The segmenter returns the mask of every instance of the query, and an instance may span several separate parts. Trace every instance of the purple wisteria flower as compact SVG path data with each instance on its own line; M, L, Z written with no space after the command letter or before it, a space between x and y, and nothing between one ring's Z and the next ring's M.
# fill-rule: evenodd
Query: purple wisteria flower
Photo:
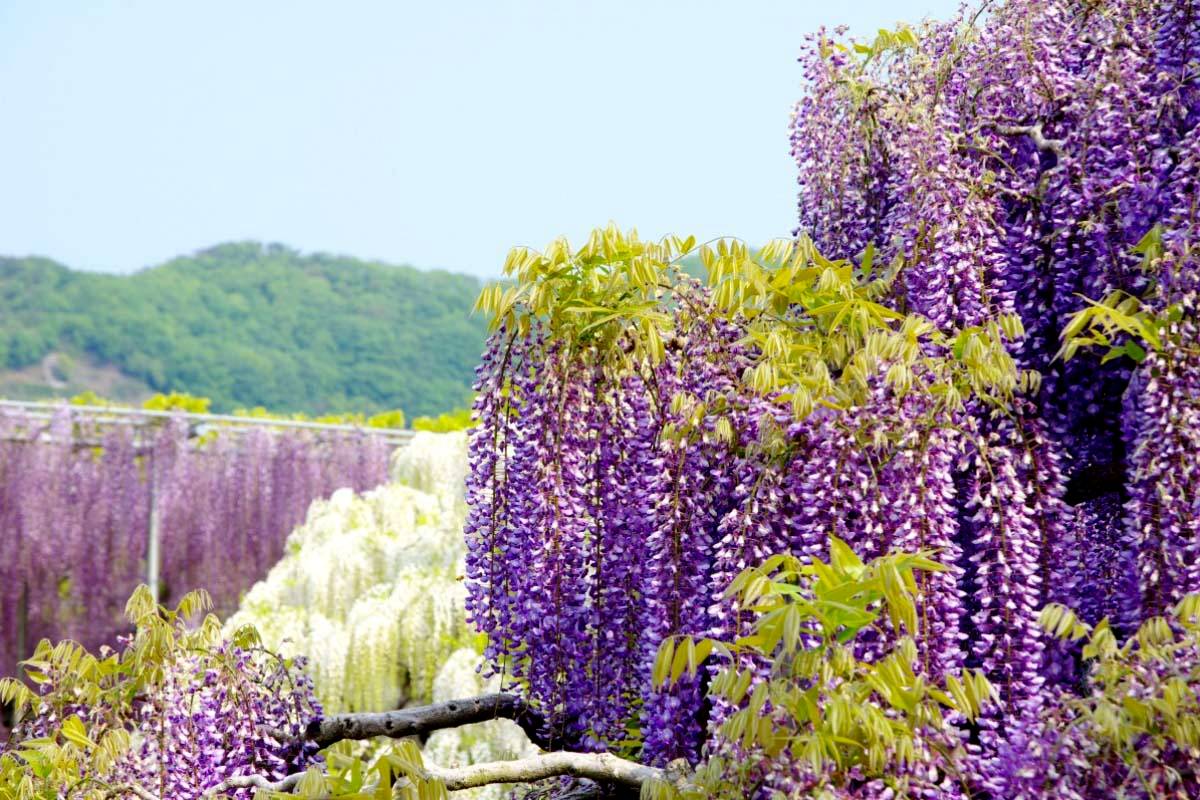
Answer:
M640 746L648 762L702 758L705 732L731 711L704 698L705 671L657 692L647 680L662 638L680 633L733 638L745 631L745 614L723 592L739 571L777 552L823 557L832 533L867 558L895 549L932 551L949 569L919 577L917 670L934 682L964 666L980 668L997 687L1001 702L978 722L950 721L974 754L962 771L969 786L946 783L949 767L913 778L912 797L1043 797L1027 778L1053 752L1044 716L1085 683L1079 646L1048 640L1037 620L1047 602L1069 604L1089 624L1105 618L1122 637L1200 585L1200 269L1193 232L1200 228L1200 10L1192 0L1117 0L1099 5L1063 0L1008 0L953 18L855 43L840 31L815 33L801 62L808 90L793 112L790 147L798 169L799 229L827 257L852 260L880 306L926 319L938 335L921 344L909 392L889 381L885 348L854 364L844 351L829 354L828 372L861 379L861 395L814 398L812 414L795 419L785 399L792 387L753 392L744 372L760 358L757 320L733 315L718 326L695 323L685 310L692 303L711 309L716 297L694 292L669 307L672 323L661 363L652 369L588 344L555 342L534 320L527 337L500 330L484 355L473 447L470 586L473 619L489 636L489 657L562 727L593 747ZM1022 372L1003 401L976 383L962 404L940 402L946 390L921 364L977 358L959 335L1004 325L1008 353ZM1139 359L1106 357L1104 346L1061 358L1064 330L1078 312L1115 291L1163 327L1124 351ZM894 633L880 626L855 640L859 657L872 659L890 649ZM781 792L801 791L803 774L782 757L775 766ZM846 788L846 797L884 797L891 789L865 782ZM1124 347L1135 327L1128 325L1098 344ZM1103 780L1062 796L1102 797ZM795 308L775 308L782 322L796 324Z

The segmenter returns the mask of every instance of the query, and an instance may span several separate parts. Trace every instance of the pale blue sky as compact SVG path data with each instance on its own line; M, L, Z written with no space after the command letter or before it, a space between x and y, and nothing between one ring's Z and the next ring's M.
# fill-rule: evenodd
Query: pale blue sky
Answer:
M954 13L958 0L680 2L507 0L468 2L298 2L294 0L0 0L0 254L43 254L79 268L129 271L222 241L250 238L401 263L496 275L511 244L539 246L560 233L577 239L610 219L655 236L668 232L739 236L755 241L788 234L794 223L794 178L786 132L791 105L801 93L800 53L806 32L847 22L855 32Z

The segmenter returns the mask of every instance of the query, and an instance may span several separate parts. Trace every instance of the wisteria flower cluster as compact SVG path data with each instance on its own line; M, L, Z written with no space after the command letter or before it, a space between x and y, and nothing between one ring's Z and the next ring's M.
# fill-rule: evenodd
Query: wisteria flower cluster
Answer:
M793 114L792 149L799 169L800 227L824 250L852 257L871 246L898 271L894 301L941 324L977 325L994 313L1017 312L1027 332L1014 353L1023 366L1040 372L1042 385L1033 410L1077 504L1125 505L1125 512L1098 531L1096 517L1082 524L1103 540L1133 547L1134 571L1106 581L1086 552L1076 555L1084 569L1071 584L1041 587L1083 606L1115 586L1139 585L1141 612L1162 613L1184 593L1200 588L1193 553L1200 534L1200 488L1195 463L1199 345L1196 305L1200 271L1195 252L1200 61L1200 16L1193 0L1124 0L1096 5L1069 1L1010 0L968 10L952 21L885 33L869 44L818 31L803 62L811 88ZM1110 304L1105 324L1062 350L1060 338L1089 307L1081 296ZM1160 332L1126 324L1136 306L1168 322ZM1103 346L1076 351L1079 343Z
M475 635L465 623L465 589L458 577L465 549L461 533L465 510L462 493L466 459L466 438L463 433L437 434L422 432L394 455L393 482L358 495L345 488L311 505L306 520L289 535L286 555L246 593L237 612L228 618L224 628L230 636L243 625L254 625L270 649L288 655L304 655L319 698L327 712L376 711L431 701L434 680L451 653L473 642Z
M211 615L191 625L212 603L204 592L187 594L173 611L157 606L144 585L129 600L126 612L136 631L122 641L119 653L106 646L95 654L68 640L53 646L45 639L24 666L33 688L8 677L0 683L0 697L15 704L20 716L10 738L0 748L0 794L17 800L55 796L175 798L193 800L207 796L227 778L252 774L275 780L318 764L317 747L302 735L308 724L322 715L301 659L288 660L262 648L251 630L241 632L234 643L222 639L220 623ZM237 787L221 795L249 800L254 789Z
M1020 331L1015 317L948 335L918 316L903 317L870 299L886 287L886 279L859 281L847 262L827 262L811 246L783 244L753 260L740 244L703 252L717 278L707 289L668 266L686 242L647 244L609 229L580 251L522 255L529 301L546 304L540 313L507 311L502 295L490 298L502 324L480 369L479 424L472 435L472 474L468 484L469 614L487 634L495 668L540 704L555 737L584 747L637 749L651 762L698 758L710 713L699 674L656 691L649 674L660 642L672 635L737 635L746 626L742 609L722 596L730 578L776 551L822 556L832 532L866 556L939 547L953 562L947 572L922 575L920 661L935 678L962 667L972 656L1014 698L1036 692L1041 655L1035 633L1042 534L1055 525L1059 474L1054 459L1038 452L1038 422L1011 412L1022 375L1004 345ZM857 643L864 658L879 657L891 646L884 634L871 633ZM1013 401L974 415L963 399L973 393ZM1018 602L1029 625L1015 638L1002 618ZM963 483L961 460L992 478ZM972 621L980 627L972 651L962 643ZM968 609L966 580L978 582L975 605ZM986 583L1015 568L1021 581ZM1041 489L1037 502L1024 502L1029 482ZM780 306L792 312L780 322L771 312Z
M824 558L830 532L867 557L935 548L949 570L920 575L919 674L933 681L964 667L982 669L1002 701L969 726L967 781L980 796L1000 798L1014 748L1087 679L1075 644L1047 637L1037 618L1046 603L1063 603L1123 638L1200 588L1200 269L1195 252L1200 104L1200 12L1190 0L1008 0L945 22L883 33L871 43L818 32L803 62L810 89L793 116L792 145L800 175L800 225L793 239L754 250L726 239L710 246L672 237L651 244L609 227L576 250L560 239L541 252L516 249L505 266L513 284L485 290L479 305L494 316L494 333L479 369L468 494L468 612L488 637L493 668L542 709L555 735L581 746L633 751L652 764L700 757L713 726L732 712L705 697L703 672L658 691L649 676L660 642L675 635L737 636L753 616L722 593L733 575L777 552ZM896 644L881 630L856 639L857 658L880 659ZM691 280L679 264L698 255L705 281Z
M1082 643L1081 654L1087 666L1089 692L1079 695L1062 688L1043 717L1011 737L1004 750L992 787L996 795L1021 800L1052 796L1081 800L1095 797L1178 798L1200 796L1200 640L1200 594L1188 594L1165 615L1148 618L1127 641L1119 642L1107 620L1092 627L1063 606L1052 604L1041 613L1040 623L1051 637Z
M16 675L16 661L28 656L38 639L71 638L91 648L113 643L125 626L120 609L131 591L146 578L152 504L158 510L163 601L177 602L184 587L205 586L222 614L233 612L242 594L283 555L285 541L312 501L345 487L363 491L386 481L390 446L372 434L315 435L305 431L272 434L264 430L196 435L183 420L169 420L158 429L137 431L128 426L97 426L90 413L65 406L49 421L7 411L0 416L0 529L3 533L4 558L0 560L0 675Z
M829 561L778 554L736 575L725 593L754 613L749 636L721 639L680 636L665 639L655 663L655 684L670 684L697 672L698 665L710 658L715 662L708 695L729 710L714 732L706 762L682 786L656 780L644 792L652 800L686 800L734 796L840 797L847 786L858 787L850 796L964 797L965 735L943 723L946 715L973 720L995 700L995 689L979 671L964 669L947 674L940 685L928 683L915 670L920 661L913 638L920 631L915 602L919 575L947 571L925 553L894 552L864 562L844 541L831 537ZM894 640L887 648L869 648L870 661L857 657L857 638L871 632L885 631Z

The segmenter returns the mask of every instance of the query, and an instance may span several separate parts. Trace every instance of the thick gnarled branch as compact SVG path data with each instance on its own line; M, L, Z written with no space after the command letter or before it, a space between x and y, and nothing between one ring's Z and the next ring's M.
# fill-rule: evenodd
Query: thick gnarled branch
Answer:
M281 793L292 792L305 774L301 772L292 774L273 782L259 775L242 775L228 778L206 791L203 797L207 800L238 789L251 788L266 790Z
M424 766L428 777L442 781L448 791L456 791L500 783L529 783L553 777L566 776L589 779L598 783L614 783L635 788L652 779L665 779L666 773L660 769L647 766L606 753L555 752L514 760L482 763L455 768L445 768L430 764Z
M544 726L540 715L530 710L523 700L511 694L497 693L387 712L344 714L313 721L306 730L305 737L323 748L341 740L359 740L377 737L402 738L412 736L423 737L437 730L500 719L508 719L518 724L534 744L544 749L558 749L559 743L547 738L543 731Z
M1018 126L990 123L984 126L991 128L1001 135L1010 136L1018 136L1023 135L1028 136L1039 151L1053 153L1060 163L1065 158L1064 141L1060 139L1050 139L1045 137L1041 122L1033 125L1024 125Z
M522 699L511 694L498 693L387 712L342 714L312 721L302 737L324 748L339 741L386 737L391 738L422 737L439 730L499 719L509 719L519 725L534 743L544 750L558 749L563 743L544 735L545 725L540 715L530 709ZM450 792L500 783L526 783L559 776L580 778L604 785L637 789L649 779L674 780L674 774L605 753L568 752L560 750L526 758L449 768L426 763L423 768L424 777L441 781ZM255 774L228 778L206 792L204 798L212 798L239 788L259 788L284 793L293 791L304 774L296 773L274 782Z

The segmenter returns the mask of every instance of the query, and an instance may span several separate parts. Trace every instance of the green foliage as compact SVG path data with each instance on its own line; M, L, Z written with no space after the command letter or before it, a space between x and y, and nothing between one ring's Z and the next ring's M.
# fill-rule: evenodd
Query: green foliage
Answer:
M210 398L216 412L254 406L318 414L341 409L369 414L398 407L420 414L433 414L462 405L469 395L474 368L483 343L484 323L468 314L480 283L471 277L320 254L303 255L284 246L237 243L217 246L128 276L75 272L48 260L0 258L0 359L11 369L30 366L56 350L115 367L159 392L181 392Z
M423 759L419 747L413 741L404 741L395 746L387 757L387 762L401 777L400 790L395 795L403 800L448 800L449 796L442 781L428 776L425 771Z
M1088 306L1074 314L1062 333L1063 343L1058 356L1068 361L1082 348L1094 346L1109 348L1102 359L1102 363L1127 355L1138 364L1146 358L1147 347L1155 351L1161 351L1173 325L1183 318L1183 308L1176 303L1156 313L1140 298L1118 290L1098 302L1085 298Z
M414 418L412 422L412 429L418 431L424 431L440 433L451 432L468 429L474 425L471 409L467 408L461 408L451 411L442 413L435 417L423 416Z
M62 786L76 787L75 797L99 798L122 794L123 789L108 784L106 778L131 744L128 720L133 717L136 703L158 682L179 654L212 648L221 638L220 622L212 615L204 616L197 627L186 624L207 611L212 601L204 591L187 594L173 610L159 607L144 584L131 597L124 612L136 630L127 647L119 655L105 648L96 656L71 640L53 644L43 639L24 665L26 677L36 689L14 678L0 678L0 702L13 703L18 720L31 712L53 722L39 735L20 739L16 746L0 751L0 800L39 800L59 797ZM222 667L233 670L234 664L225 662ZM86 725L80 714L88 716Z
M810 777L814 797L822 786L844 786L852 779L881 778L902 789L906 770L937 759L940 768L955 764L960 744L945 732L944 709L973 720L997 695L982 673L968 670L949 676L940 688L914 672L917 655L916 572L945 570L926 554L893 553L865 563L843 542L832 536L830 563L815 559L808 564L791 555L776 555L736 576L725 594L741 613L755 616L749 634L732 641L676 636L663 642L654 669L656 684L670 684L695 670L713 654L723 661L707 689L712 700L735 710L719 725L713 755L697 771L683 797L743 797L759 779L763 762L800 764ZM872 662L855 656L856 639L869 630L891 644L888 653ZM679 787L657 782L642 796L670 798L681 796Z
M404 428L406 419L403 411L399 409L394 409L371 415L366 420L366 426L377 428Z
M181 411L186 413L203 414L210 412L211 399L176 392L172 392L168 394L156 394L143 403L143 408L149 410Z
M87 390L68 398L68 403L72 405L95 407L111 407L117 405L111 401L97 394L91 390Z
M119 653L104 647L97 656L70 640L53 645L44 639L24 666L28 684L13 678L0 679L0 702L14 705L19 716L12 743L0 747L0 800L108 800L112 798L170 800L153 773L157 770L188 770L243 754L205 752L197 767L196 754L176 753L147 772L140 746L147 736L161 735L159 724L167 719L163 688L179 703L178 682L221 687L199 703L217 696L223 707L203 716L219 729L230 709L257 704L262 698L241 695L239 681L247 680L246 672L257 670L255 657L270 665L272 677L283 682L271 691L303 692L296 661L264 649L263 638L253 625L238 625L224 640L220 621L207 612L212 602L203 590L186 595L173 610L156 605L146 585L138 587L124 610L135 632ZM361 742L339 742L322 752L324 766L311 765L291 791L257 790L255 797L356 798L360 800L446 800L445 786L426 775L419 745L411 739L364 749ZM236 774L261 777L279 767L267 759ZM272 748L292 733L278 729L260 731L262 741ZM309 719L290 719L293 734ZM246 725L246 720L228 719L231 726ZM397 619L391 615L380 620L384 625ZM184 691L194 704L198 695Z
M1061 334L1063 342L1057 357L1068 361L1081 349L1092 347L1107 348L1101 363L1125 356L1140 364L1147 357L1147 349L1161 353L1169 342L1195 350L1180 339L1178 325L1184 318L1184 308L1179 302L1168 302L1156 281L1152 281L1140 297L1121 290L1111 292L1098 302L1084 296L1085 307L1073 315ZM1131 250L1141 257L1141 270L1149 275L1174 268L1164 249L1162 224L1155 224Z
M240 408L233 410L233 415L261 419L271 419L314 422L324 424L356 425L361 427L384 428L404 428L405 416L403 410L397 409L382 412L368 416L360 412L323 414L314 416L299 412L287 414L271 412L260 406L248 409Z
M909 25L901 25L896 30L878 29L876 38L871 44L859 43L854 44L854 52L863 58L861 62L864 66L870 61L880 59L909 48L916 48L919 42L916 31ZM842 50L846 49L845 45L835 44L824 44L824 48L835 47Z
M1019 370L1004 344L1024 335L1020 320L1014 315L1000 316L984 325L955 331L941 331L921 315L900 313L879 302L888 293L898 265L877 265L870 247L859 262L825 259L806 238L772 241L756 252L740 241L724 239L697 247L694 238L670 236L651 244L611 227L594 230L586 245L574 251L564 239L557 240L543 253L519 248L511 251L504 269L516 282L484 288L476 307L491 316L491 325L524 334L535 319L544 320L550 337L570 348L592 348L610 358L621 371L636 362L659 363L681 317L670 312L680 307L693 317L744 322L756 359L743 376L752 389L790 403L798 419L808 415L818 405L844 410L864 401L874 375L884 369L887 383L902 394L911 390L925 391L939 400L934 409L958 409L968 394L1006 408L1014 394L1036 388L1037 374ZM700 293L698 283L679 267L693 255L698 255L706 276L708 297Z
M1057 604L1047 605L1039 620L1046 632L1066 641L1083 641L1082 656L1088 667L1090 691L1080 696L1068 693L1054 710L1062 719L1051 721L1051 730L1072 728L1082 733L1097 750L1093 758L1133 765L1170 760L1163 755L1171 749L1194 753L1200 750L1200 593L1184 595L1167 616L1151 616L1121 645L1106 618L1093 626L1080 621L1071 610Z

